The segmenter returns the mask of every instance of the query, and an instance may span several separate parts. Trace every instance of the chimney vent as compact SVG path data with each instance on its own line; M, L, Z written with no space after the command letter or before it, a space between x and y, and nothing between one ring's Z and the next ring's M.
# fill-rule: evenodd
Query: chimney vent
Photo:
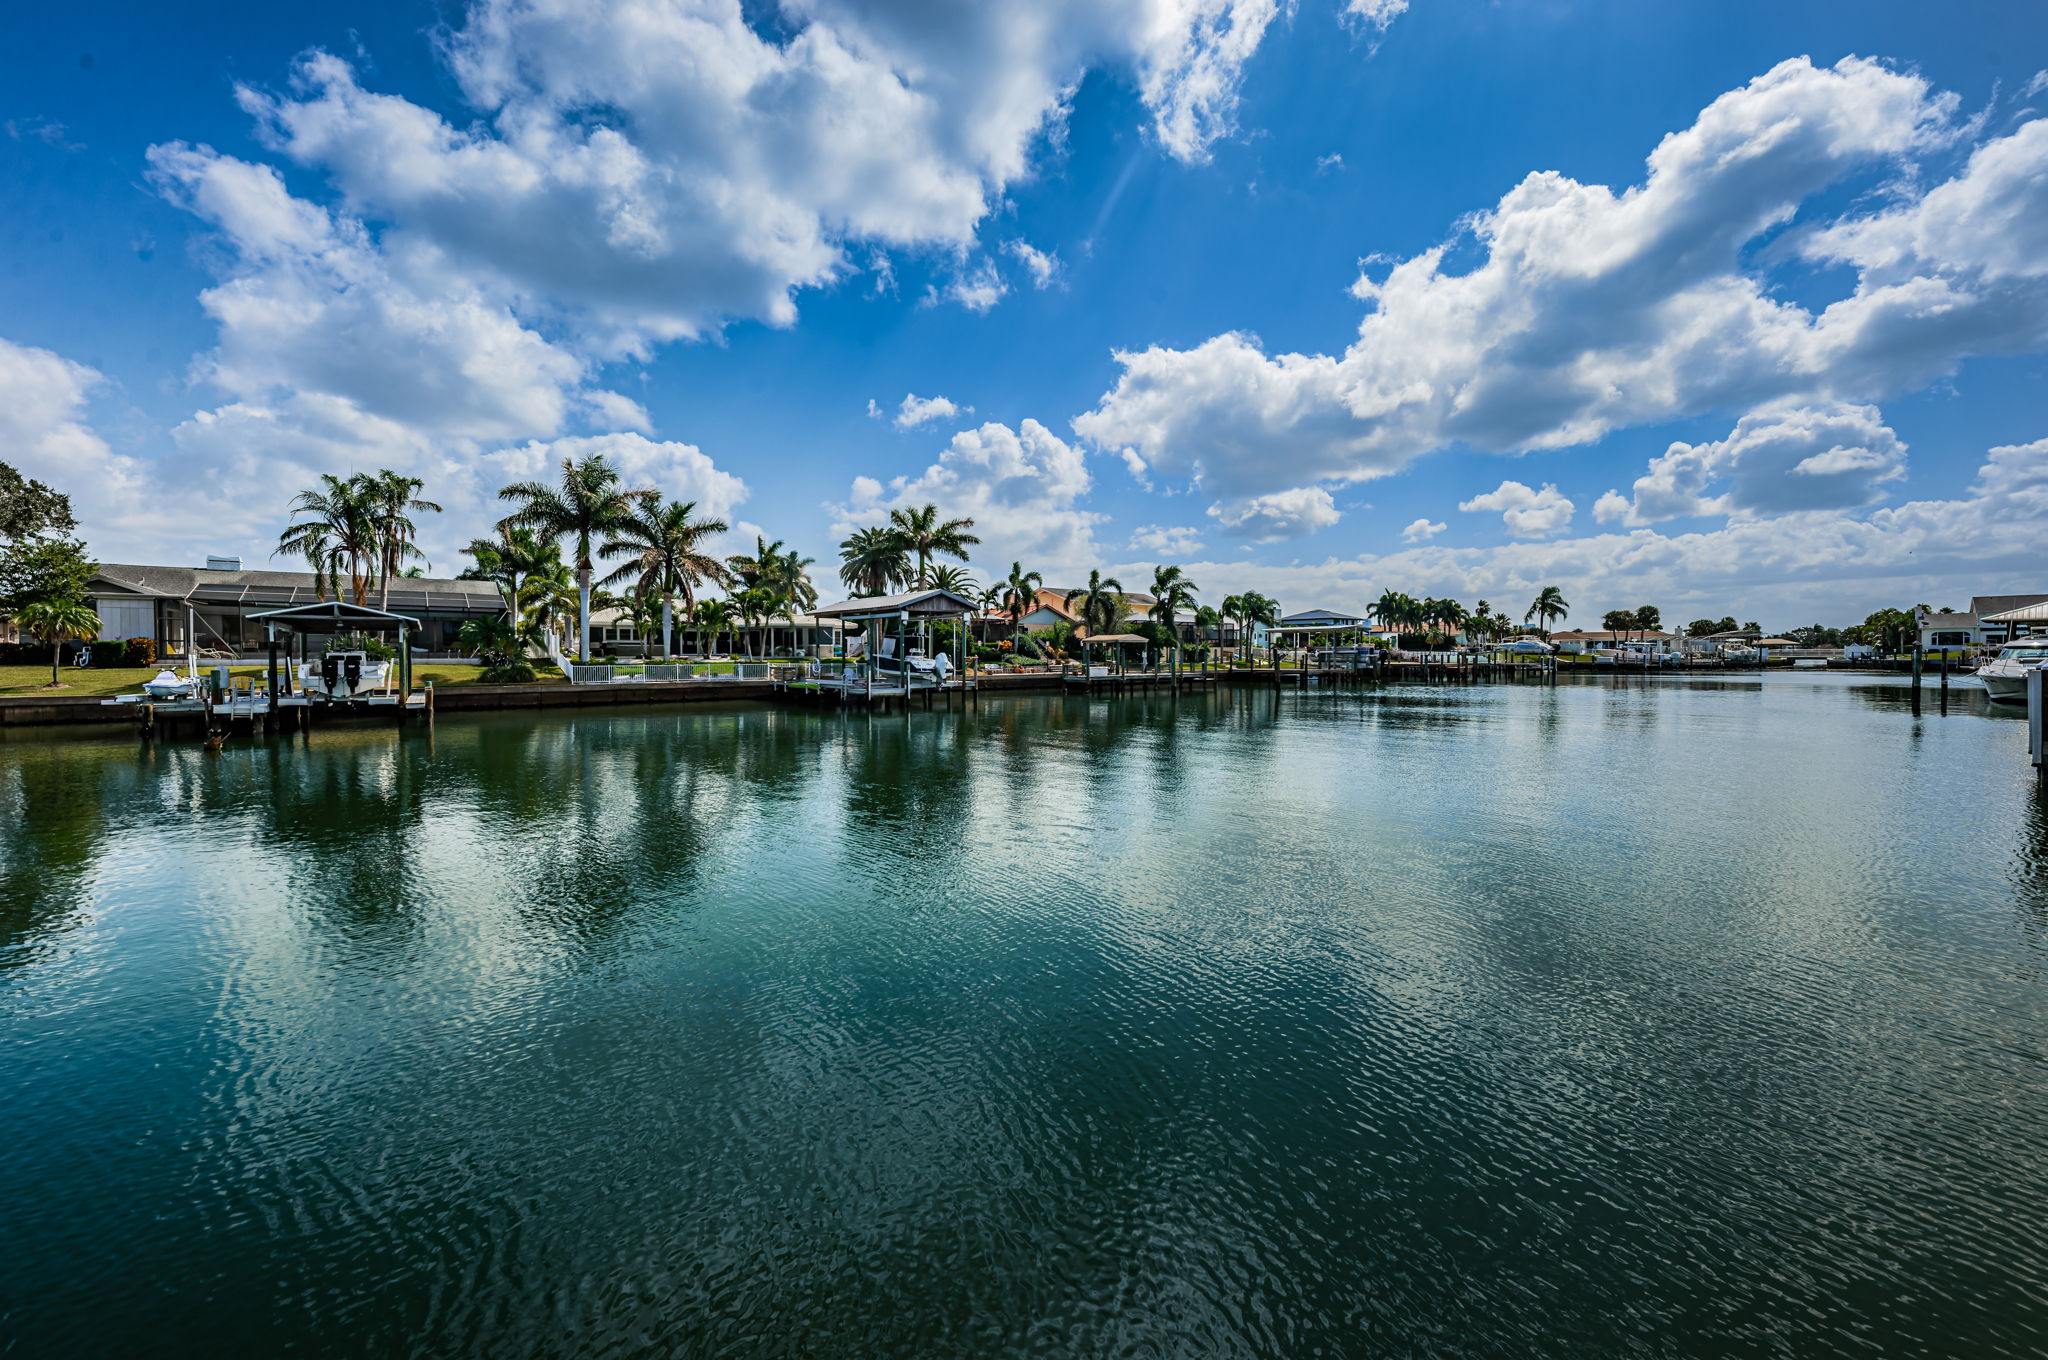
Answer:
M238 571L242 569L242 559L238 556L221 556L209 555L206 562L207 569L212 570Z

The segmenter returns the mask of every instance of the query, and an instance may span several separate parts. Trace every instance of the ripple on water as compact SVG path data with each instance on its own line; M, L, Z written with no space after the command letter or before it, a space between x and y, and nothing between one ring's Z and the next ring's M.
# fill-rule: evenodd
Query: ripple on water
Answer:
M706 711L440 722L431 738L367 730L226 752L0 745L0 1048L17 1080L0 1125L16 1160L0 1238L26 1246L0 1292L0 1327L20 1349L582 1355L2036 1355L2048 1346L2048 1081L2047 816L2012 727L1963 708L1915 721L1886 686L1777 676L1762 685L1615 682L1089 701L1021 699L903 720Z

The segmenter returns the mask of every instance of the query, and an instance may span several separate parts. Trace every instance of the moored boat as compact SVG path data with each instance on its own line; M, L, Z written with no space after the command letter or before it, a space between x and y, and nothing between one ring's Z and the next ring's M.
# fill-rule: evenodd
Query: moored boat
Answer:
M2024 703L2026 699L2026 675L2048 662L2048 637L2029 637L2005 644L1994 658L1978 668L1975 673L1993 702L2006 703Z

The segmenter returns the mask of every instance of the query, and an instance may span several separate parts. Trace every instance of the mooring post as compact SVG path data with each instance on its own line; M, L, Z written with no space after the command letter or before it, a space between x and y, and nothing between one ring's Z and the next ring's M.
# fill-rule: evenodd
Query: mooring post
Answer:
M2038 779L2048 780L2048 697L2044 697L2044 670L2039 667L2029 668L2026 676L2029 746L2030 757Z

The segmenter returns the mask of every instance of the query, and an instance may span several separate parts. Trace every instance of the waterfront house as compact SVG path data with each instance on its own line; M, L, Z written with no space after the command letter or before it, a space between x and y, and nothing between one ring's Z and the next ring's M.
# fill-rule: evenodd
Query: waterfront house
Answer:
M1021 616L1020 624L1023 630L1033 632L1045 630L1061 623L1072 625L1077 621L1078 615L1066 606L1066 592L1045 588L1036 590L1033 607Z
M1290 613L1280 620L1279 629L1284 632L1299 629L1312 629L1329 630L1363 628L1366 622L1363 617L1329 609L1317 608Z
M189 634L200 653L256 656L265 649L264 627L251 616L275 610L311 604L321 599L313 572L242 569L239 558L211 558L204 568L102 563L88 584L88 595L100 618L100 637L111 640L147 637L155 641L160 656L186 652ZM458 653L458 629L473 619L504 615L504 601L490 582L439 578L397 578L391 582L388 609L421 621L413 645L431 654ZM381 589L368 592L364 602L378 607L386 603ZM342 596L351 594L344 580Z
M1916 616L1919 645L1924 648L1997 646L2015 636L2048 631L2048 617L2025 618L2027 611L2048 603L2048 594L2010 594L1972 597L1969 610L1920 612Z
M1680 651L1683 640L1677 634L1651 629L1614 631L1594 630L1577 630L1553 632L1549 637L1562 654L1583 655L1608 650L1646 651L1659 655Z

